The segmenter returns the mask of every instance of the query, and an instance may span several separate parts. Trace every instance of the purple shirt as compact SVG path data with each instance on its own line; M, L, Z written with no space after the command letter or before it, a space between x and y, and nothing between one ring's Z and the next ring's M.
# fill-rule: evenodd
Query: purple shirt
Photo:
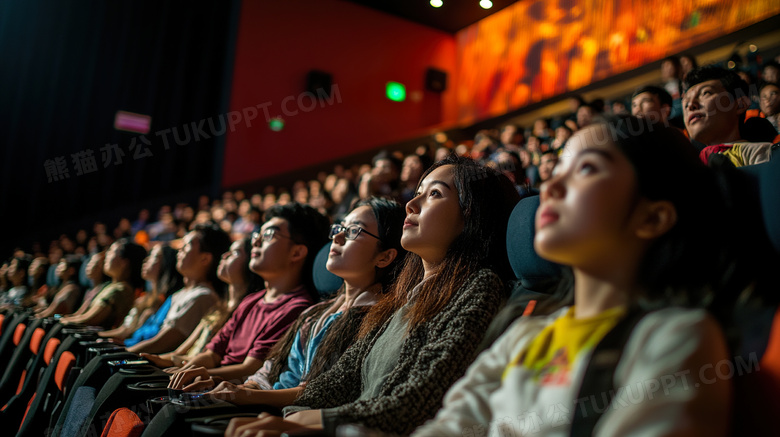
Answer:
M302 312L314 302L305 287L301 286L279 297L273 303L267 303L263 300L266 290L252 294L244 298L227 322L206 347L222 357L221 366L242 363L247 356L263 361L271 348L285 333Z

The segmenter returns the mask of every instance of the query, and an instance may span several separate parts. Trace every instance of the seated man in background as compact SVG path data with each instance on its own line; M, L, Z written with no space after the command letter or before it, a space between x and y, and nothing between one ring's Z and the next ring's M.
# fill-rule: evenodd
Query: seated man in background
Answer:
M650 85L639 88L633 93L631 101L631 114L638 118L645 118L655 122L660 122L665 125L669 125L669 118L672 107L672 97L664 88Z
M693 70L686 75L684 96L682 101L685 125L691 140L697 141L705 146L699 155L705 164L711 154L725 154L736 167L761 163L769 160L771 143L755 143L745 142L742 130L745 115L750 103L747 84L734 72L715 66L704 66Z
M780 132L780 86L776 83L766 82L762 84L759 92L760 100L760 108L765 117L772 125L779 134ZM774 142L778 142L780 140L776 138Z
M302 312L316 301L316 293L312 281L312 271L314 260L319 250L327 241L329 220L310 206L297 203L273 206L266 212L265 221L259 232L253 235L250 268L265 280L265 290L248 296L241 303L228 321L207 346L205 351L197 355L173 375L169 388L194 390L211 388L223 380L241 380L255 373L262 365L269 350L285 333Z
M552 177L552 173L559 160L558 152L554 150L548 150L542 154L540 159L540 163L538 167L539 175L539 182L536 188L538 188L542 183L547 181Z
M169 310L158 334L151 338L140 342L128 348L130 352L162 353L176 349L190 334L200 322L201 318L217 304L219 297L215 290L223 290L225 285L217 276L217 267L223 253L227 251L231 244L229 236L215 224L199 224L184 237L184 246L178 251L176 268L184 278L185 287L173 294Z

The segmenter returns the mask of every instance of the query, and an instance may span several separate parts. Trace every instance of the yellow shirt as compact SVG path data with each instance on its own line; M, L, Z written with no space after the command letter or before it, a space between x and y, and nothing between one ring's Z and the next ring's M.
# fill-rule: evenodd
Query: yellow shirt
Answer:
M580 354L591 350L617 323L624 316L626 311L625 307L617 307L606 310L594 317L582 319L574 319L574 307L571 307L567 312L541 331L537 337L531 342L528 348L514 359L504 373L512 366L522 365L533 373L533 380L542 385L567 385L571 383L570 378L571 369Z

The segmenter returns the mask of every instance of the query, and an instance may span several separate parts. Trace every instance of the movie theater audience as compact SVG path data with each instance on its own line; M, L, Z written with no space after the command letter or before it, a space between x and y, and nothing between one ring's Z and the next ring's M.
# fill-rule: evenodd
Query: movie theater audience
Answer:
M97 331L171 374L169 389L203 392L210 403L228 408L255 408L260 417L232 419L225 436L274 435L297 429L334 435L339 425L358 424L376 435L522 435L529 423L542 435L584 428L584 435L727 435L739 389L729 378L706 383L692 373L686 384L701 383L696 390L685 389L680 372L730 359L734 326L714 304L734 303L743 283L732 279L736 244L714 217L730 217L729 225L739 226L733 200L720 193L733 168L767 163L779 138L780 96L777 62L749 66L759 87L750 88L737 70L715 65L697 66L695 56L682 54L661 61L661 82L640 85L631 95L589 98L567 94L572 112L535 118L524 127L505 117L500 126L475 128L462 142L445 139L377 153L370 162L345 163L288 185L274 183L258 191L232 191L142 208L135 219L104 222L7 254L0 272L0 323L7 323L15 313L34 314L44 323ZM507 220L518 199L540 193L541 204L535 215L534 250L545 259L566 266L556 294L534 298L531 306L479 357L479 344L516 280L506 255ZM584 397L641 381L667 379L667 391L617 410L599 402L580 402ZM326 267L345 281L335 296L320 298L313 285L312 265L329 234L332 242ZM185 419L208 414L196 411L153 419L145 435L189 432ZM632 116L609 117L624 111L628 101ZM593 374L607 361L602 376Z

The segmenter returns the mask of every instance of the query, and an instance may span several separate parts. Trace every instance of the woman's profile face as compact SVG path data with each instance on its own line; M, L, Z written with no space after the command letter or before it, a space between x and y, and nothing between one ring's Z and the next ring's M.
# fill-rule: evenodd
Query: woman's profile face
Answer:
M249 261L247 253L244 250L244 245L242 240L237 240L232 243L228 252L224 253L217 268L217 274L220 279L227 283L233 283L243 275L247 267Z
M155 281L159 278L162 261L162 250L160 245L155 246L144 260L141 270L141 275L144 280L151 281Z
M406 182L417 182L425 169L423 168L419 156L410 155L404 159L400 177L401 181Z
M638 199L634 167L611 140L608 129L603 125L595 125L577 132L569 141L551 178L541 186L541 203L536 213L534 246L539 255L549 260L574 267L578 267L593 263L609 263L611 257L620 256L621 250L631 233L629 223L634 206Z
M458 193L454 183L454 165L445 165L436 168L427 175L421 182L415 197L408 202L406 206L407 215L404 224L401 244L405 249L418 255L426 262L435 263L443 259L452 242L461 234L465 226L459 202Z
M90 258L87 264L86 271L87 276L91 279L100 278L103 273L103 267L105 252L98 252Z
M334 236L326 265L327 269L334 274L348 281L353 278L368 279L373 282L376 272L375 268L380 255L380 241L372 235L380 235L377 221L370 206L360 206L347 215L340 224L347 228L359 227L363 229L354 240L347 239L348 230L344 230Z
M62 259L58 264L55 270L56 275L60 278L63 279L67 279L68 265L65 259Z
M690 71L694 68L693 66L693 62L688 56L684 56L680 58L680 62L683 75L687 74Z
M103 271L104 269L105 274L113 278L120 275L122 267L122 262L123 260L119 254L120 248L117 243L113 243L106 252Z
M23 270L19 266L19 262L17 259L13 259L8 267L7 272L7 276L10 281L15 283L19 282L23 279L24 275Z

